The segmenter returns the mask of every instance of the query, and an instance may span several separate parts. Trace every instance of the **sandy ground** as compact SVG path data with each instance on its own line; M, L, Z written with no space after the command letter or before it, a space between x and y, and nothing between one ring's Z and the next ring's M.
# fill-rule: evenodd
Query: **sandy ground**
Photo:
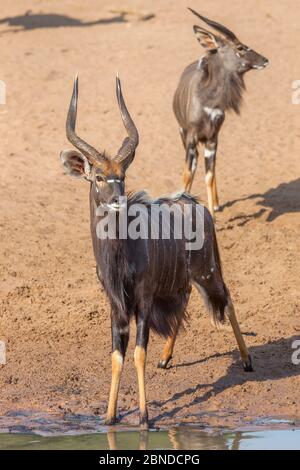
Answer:
M191 32L195 20L185 8L188 4L199 10L197 2L163 0L139 1L51 0L14 1L2 0L0 27L1 58L0 77L7 85L7 104L0 107L1 196L0 200L1 294L0 337L7 345L7 364L0 366L0 412L23 409L101 415L105 412L110 381L110 332L109 305L97 282L89 232L88 185L65 177L58 158L61 149L70 147L65 138L65 120L74 74L80 72L79 130L82 136L100 149L115 152L124 136L114 93L114 75L119 70L126 99L140 132L140 147L128 174L127 186L131 189L148 189L151 195L171 192L181 187L184 155L171 105L173 93L183 68L203 53ZM270 66L262 72L250 72L246 78L247 90L241 118L229 114L222 130L218 162L219 191L224 209L217 217L218 235L226 279L234 298L239 318L254 360L255 372L246 374L242 370L233 334L228 331L217 332L210 324L201 299L194 291L189 306L190 325L179 337L171 367L166 372L155 368L164 342L152 335L149 347L147 378L150 417L154 425L196 418L199 413L218 412L225 426L240 416L299 416L300 366L291 364L292 342L300 337L299 304L300 155L299 106L292 105L292 81L300 79L299 26L300 5L298 0L273 1L202 0L201 12L228 25L247 44L269 58ZM125 422L137 422L137 402L135 373L133 364L134 328L132 332L120 394L120 410ZM155 17L145 22L129 15L125 22L109 9L125 8L154 13ZM201 161L193 189L195 193L206 199ZM23 16L29 8L32 16Z

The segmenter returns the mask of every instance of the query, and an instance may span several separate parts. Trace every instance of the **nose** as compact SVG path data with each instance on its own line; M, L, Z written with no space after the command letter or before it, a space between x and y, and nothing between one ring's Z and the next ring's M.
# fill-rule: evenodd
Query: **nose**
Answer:
M121 196L117 195L113 195L111 199L111 203L114 204L118 204L119 202L119 197Z
M264 66L270 65L269 64L269 60L266 58L264 58Z

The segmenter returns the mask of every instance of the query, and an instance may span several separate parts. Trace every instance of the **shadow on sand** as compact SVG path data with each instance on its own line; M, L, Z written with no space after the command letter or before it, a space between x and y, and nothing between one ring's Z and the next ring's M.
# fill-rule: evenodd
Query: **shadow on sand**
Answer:
M256 205L263 207L260 210L254 213L249 215L233 217L229 222L239 219L241 219L238 225L244 225L251 219L259 218L267 209L271 209L266 220L267 222L271 222L283 214L300 212L300 178L299 178L288 183L282 183L275 188L272 188L262 194L255 194L230 201L221 206L220 210L231 207L236 204L236 203L253 199L258 199Z
M11 27L17 27L19 28L10 29L5 32L15 32L24 31L42 28L76 27L87 27L97 25L105 25L115 23L122 23L127 22L124 12L116 16L109 18L92 21L84 22L79 19L73 18L69 16L56 14L32 14L30 10L23 15L12 17L8 17L0 19L0 24L4 24L6 23Z
M156 416L150 423L153 425L161 420L167 418L169 419L175 417L179 413L183 413L188 414L188 409L195 405L205 403L212 396L221 393L227 389L252 381L257 382L272 381L300 375L300 365L294 365L291 358L294 351L291 346L295 340L299 340L299 335L288 338L283 338L264 344L250 347L249 351L253 359L254 365L254 372L248 373L243 371L239 355L237 351L221 354L219 356L229 355L234 355L234 362L230 365L226 374L213 383L207 384L200 383L195 387L190 387L176 393L171 397L166 400L159 400L152 402L155 406L162 407L168 404L176 401L185 396L197 394L197 396L189 403L181 406L177 406ZM203 362L217 356L213 355L193 362L181 363L173 367L189 367ZM209 385L211 389L203 394L199 393L203 389L208 387Z

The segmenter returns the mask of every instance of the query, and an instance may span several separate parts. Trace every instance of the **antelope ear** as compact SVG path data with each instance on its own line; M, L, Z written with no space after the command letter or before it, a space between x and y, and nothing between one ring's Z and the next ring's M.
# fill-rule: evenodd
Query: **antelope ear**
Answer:
M65 150L60 153L60 158L66 174L76 178L84 178L90 181L91 179L91 173L92 167L85 156L77 150L72 149L70 150Z
M205 49L214 50L219 48L222 44L222 39L206 30L196 25L193 26L193 27L195 35L200 43Z

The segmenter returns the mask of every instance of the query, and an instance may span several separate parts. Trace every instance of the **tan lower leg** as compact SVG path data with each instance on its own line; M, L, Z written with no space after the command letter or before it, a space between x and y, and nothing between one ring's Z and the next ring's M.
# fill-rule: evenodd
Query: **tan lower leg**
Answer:
M212 171L208 170L206 174L205 179L207 189L208 203L208 207L211 214L214 219L214 206L213 187L213 181L214 177Z
M213 181L213 202L214 210L217 210L219 207L219 200L217 190L216 176L215 174Z
M236 317L234 307L231 300L230 299L228 305L226 308L226 314L228 317L230 322L237 342L240 352L242 360L244 364L248 364L250 356L242 335L241 332L238 321Z
M167 365L172 356L177 335L177 331L173 336L168 337L165 344L159 363L160 366L163 367Z
M183 176L183 181L184 189L186 192L190 192L193 180L193 176L191 171L187 165L184 171Z
M112 376L108 407L107 414L107 423L114 423L116 419L117 401L121 374L123 366L123 357L120 352L116 350L112 354Z
M134 354L134 360L137 373L139 393L139 399L140 419L140 423L143 428L148 428L148 417L146 401L145 380L146 355L146 352L144 348L140 346L136 346Z

